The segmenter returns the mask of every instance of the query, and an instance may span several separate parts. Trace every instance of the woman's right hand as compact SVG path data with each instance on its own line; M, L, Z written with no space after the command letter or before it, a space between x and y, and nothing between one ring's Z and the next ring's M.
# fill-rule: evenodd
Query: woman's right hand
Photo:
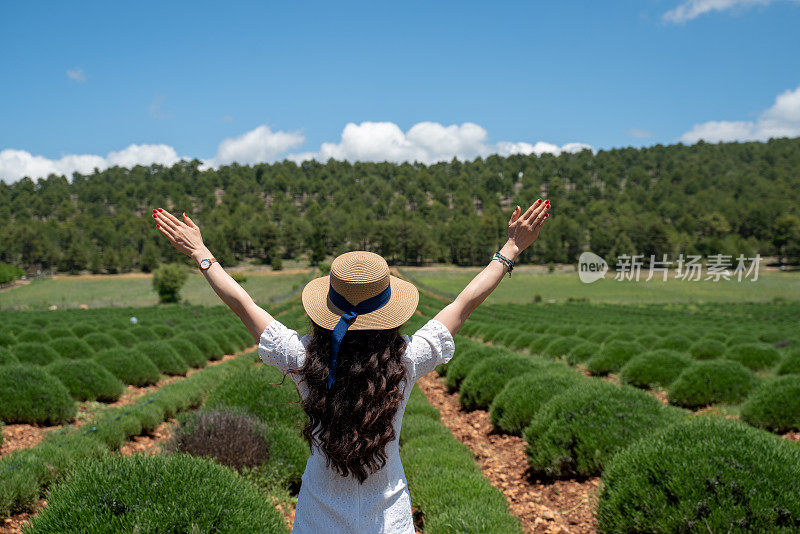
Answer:
M528 247L536 240L543 225L549 216L548 211L550 207L549 200L539 199L527 209L525 213L521 215L521 208L517 206L509 221L508 228L508 234L509 244L515 246L519 254Z

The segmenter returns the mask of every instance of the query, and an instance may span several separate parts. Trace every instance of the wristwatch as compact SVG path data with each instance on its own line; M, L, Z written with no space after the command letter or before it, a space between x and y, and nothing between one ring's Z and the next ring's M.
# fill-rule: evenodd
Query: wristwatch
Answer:
M202 259L199 263L199 265L200 269L205 271L205 270L209 269L212 264L217 261L215 258L211 257L211 258Z

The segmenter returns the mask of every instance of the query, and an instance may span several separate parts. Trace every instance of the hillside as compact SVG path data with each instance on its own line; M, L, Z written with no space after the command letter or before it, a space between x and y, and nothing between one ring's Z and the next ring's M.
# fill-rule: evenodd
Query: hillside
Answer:
M559 155L492 157L467 162L451 161L428 166L420 164L320 162L233 165L201 172L198 161L179 163L172 167L113 168L90 175L52 176L35 182L27 178L12 184L0 183L0 261L32 268L55 268L61 271L121 272L151 268L160 261L173 261L178 253L152 228L151 207L167 207L177 214L186 210L200 226L208 246L226 266L249 258L266 263L307 256L311 262L352 249L371 249L397 264L447 262L462 265L482 264L502 242L512 205L526 206L542 195L552 200L552 217L537 244L521 258L522 262L573 262L586 247L611 261L619 254L775 254L795 261L800 255L800 139L779 139L766 142L658 146Z

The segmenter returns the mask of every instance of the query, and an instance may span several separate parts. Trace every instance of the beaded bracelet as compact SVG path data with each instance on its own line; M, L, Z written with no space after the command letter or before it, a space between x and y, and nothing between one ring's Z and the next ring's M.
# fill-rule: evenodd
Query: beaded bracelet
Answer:
M509 269L508 273L510 278L512 272L514 268L514 262L502 255L498 251L493 254L492 259L497 259L507 266Z

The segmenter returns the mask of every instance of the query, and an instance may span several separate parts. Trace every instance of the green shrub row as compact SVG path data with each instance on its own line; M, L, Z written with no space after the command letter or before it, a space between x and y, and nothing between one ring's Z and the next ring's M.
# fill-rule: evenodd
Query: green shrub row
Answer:
M206 409L219 409L234 408L256 417L263 422L267 429L269 445L269 459L266 465L256 469L252 476L266 476L268 471L275 478L275 474L289 488L298 489L311 451L300 433L307 419L299 403L299 396L294 383L289 377L283 380L284 376L278 369L272 366L260 365L253 368L243 369L233 374L218 385L209 395L205 403Z
M129 347L120 346L115 339L107 334L95 332L87 333L83 339L75 337L61 337L54 340L51 345L35 341L24 341L0 350L0 383L5 385L0 397L0 421L42 424L59 424L69 421L75 414L74 402L67 399L84 400L114 401L123 393L125 384L140 386L155 384L163 373L169 375L185 375L190 367L202 367L208 359L220 359L224 354L238 351L252 343L249 332L231 329L220 320L213 321L207 333L188 333L172 337L172 330L162 324L148 329L146 338L159 337L157 326L164 326L169 340L142 341L131 333L135 343ZM45 373L57 378L66 388L55 385ZM75 327L84 332L89 331L80 324ZM40 365L43 369L29 369Z
M778 375L800 375L800 348L776 349L770 342L781 348L798 340L772 324L755 335L748 335L733 329L688 327L675 334L677 328L631 326L628 321L604 328L593 325L580 326L575 317L536 323L524 333L516 325L521 311L501 305L481 307L462 328L463 334L494 343L490 347L463 336L457 356L445 367L437 368L451 390L460 390L461 403L467 408L489 408L495 427L505 432L519 434L521 425L542 403L536 379L516 379L515 385L495 408L491 408L492 399L499 394L508 376L523 373L525 364L520 354L510 355L506 348L524 349L557 359L564 358L569 365L584 363L590 374L600 376L616 372L623 383L645 389L662 388L667 390L670 403L683 408L694 409L717 403L737 404L748 400L745 420L758 427L780 432L796 428L800 410L786 397L791 381L771 382L782 386L771 392L766 384L758 390L761 379L754 372L775 368ZM567 309L571 306L530 305L535 315L543 309ZM467 377L479 361L484 366L464 387ZM486 360L497 355L505 355L494 370ZM654 307L653 315L670 315L666 309ZM526 389L532 389L530 402L522 401ZM747 400L757 389L759 397ZM683 322L684 318L675 318L676 324Z
M741 407L741 416L743 420L754 426L778 432L783 432L793 430L800 430L800 377L792 375L778 377L764 382L747 400Z
M613 457L602 475L602 489L596 514L598 530L604 532L795 532L800 531L800 448L778 437L726 418L700 415L687 417L642 439Z
M692 363L692 359L683 353L667 349L660 349L634 356L621 368L620 377L623 382L645 389L659 387L664 388L670 385L681 373L687 367Z
M42 490L63 476L78 462L86 458L103 456L110 450L116 450L129 437L155 429L161 422L173 416L179 411L199 406L213 388L232 372L254 365L256 359L251 352L225 363L204 369L184 379L164 386L157 391L140 397L134 405L110 408L80 428L65 427L49 433L41 443L29 449L15 451L0 458L0 516L4 517L19 512L30 511L38 500ZM64 388L56 379L50 378Z
M683 411L660 404L653 396L629 386L621 386L598 380L582 380L550 399L536 412L523 434L527 443L526 452L533 473L549 478L577 475L582 476L591 476L600 474L610 459L618 452L653 430L670 423L685 415Z
M186 532L287 533L287 528L281 515L255 486L238 476L234 472L210 459L183 454L160 455L106 456L85 460L73 470L67 479L57 484L48 495L48 505L43 511L35 515L24 531L29 534L55 534L89 532Z
M67 387L55 377L46 372L43 368L28 364L9 364L0 367L0 420L9 423L37 423L47 425L58 425L72 420L78 411Z
M509 380L502 389L495 397L489 408L491 421L494 427L512 435L520 435L540 409L553 397L580 382L588 379L582 375L566 366L555 366L524 373Z
M546 369L562 365L534 356L526 356L507 351L503 353L482 359L474 365L462 383L459 392L459 400L466 409L488 409L495 397L503 388L510 379L527 372Z
M522 532L519 519L509 513L504 495L484 477L469 448L459 442L441 422L438 411L428 403L421 391L415 387L412 391L405 412L400 438L400 455L408 481L412 504L423 513L423 529L426 534L449 533L479 533L496 532L509 533Z
M759 379L752 371L737 361L725 359L698 361L686 367L670 386L668 390L668 395L670 403L687 408L698 408L713 403L738 403L745 399L758 383Z

